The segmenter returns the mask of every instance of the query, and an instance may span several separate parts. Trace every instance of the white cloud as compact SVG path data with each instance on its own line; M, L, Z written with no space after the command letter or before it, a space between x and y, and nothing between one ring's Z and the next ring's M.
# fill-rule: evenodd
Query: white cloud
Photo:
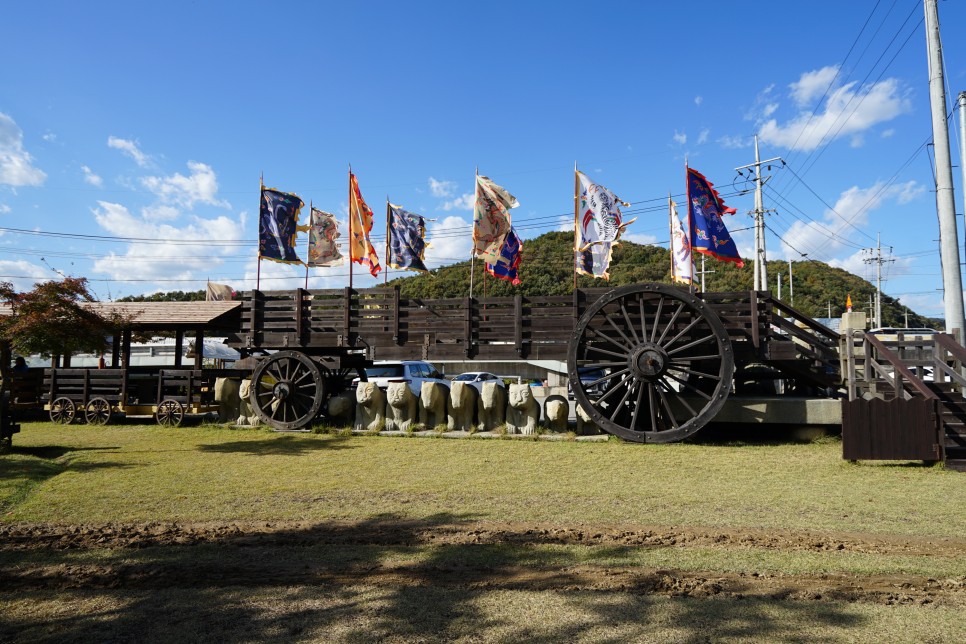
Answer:
M6 184L12 186L39 186L43 184L47 175L41 170L33 166L33 157L23 148L23 133L12 118L0 111L0 184Z
M886 122L910 110L910 101L901 94L897 79L887 79L867 86L859 86L854 82L832 90L819 111L804 110L785 124L780 124L777 119L766 120L759 125L759 133L763 142L792 149L808 151L813 150L825 142L848 136L853 144L861 144L861 139L856 138L877 124ZM801 96L810 96L816 89L814 81L804 83L798 90ZM769 115L763 113L761 117L767 119Z
M647 234L627 232L621 235L620 241L626 241L644 245L649 245L654 244L658 241L656 236ZM573 229L573 225L571 221L570 231Z
M676 129L672 138L674 141L680 145L685 145L687 141L687 135L684 133L679 133Z
M191 173L189 177L178 173L168 177L144 177L140 180L142 185L154 193L166 203L173 203L190 209L196 203L201 203L224 207L231 207L226 201L218 200L216 196L218 188L217 179L211 166L190 160L187 164Z
M437 180L433 177L429 177L429 185L431 193L433 196L441 198L446 198L453 195L456 187L456 183L451 181L441 181Z
M132 140L123 139L114 136L110 136L107 143L108 147L120 150L131 158L141 167L145 167L149 165L150 161L150 157L141 151L137 142Z
M828 66L821 69L803 73L798 81L789 85L791 95L796 104L801 107L825 93L830 87L838 73L839 66Z
M427 267L433 268L469 259L472 245L472 227L471 223L457 216L449 216L439 221L427 223L427 240L430 245L426 252L426 261Z
M467 193L455 199L446 202L438 208L444 211L459 210L473 210L475 203L475 193Z
M762 112L763 117L767 118L777 111L780 106L778 103L769 103L764 106Z
M178 218L181 214L181 210L173 206L161 204L143 208L141 212L143 219L147 221L172 221Z
M753 142L753 137L730 136L726 135L717 139L717 141L723 148L730 149L740 149L750 147Z
M112 253L93 262L93 273L108 274L114 280L165 280L163 290L182 288L198 289L198 282L187 282L211 276L223 263L226 256L238 253L238 247L227 245L178 243L187 241L222 240L228 241L239 240L245 221L245 212L236 219L225 216L208 219L193 216L186 226L174 226L165 222L132 215L126 207L120 204L101 201L93 211L96 223L110 235L147 240L129 243L124 252ZM186 280L183 284L166 280Z
M895 130L894 128L890 128L883 131L880 136L883 138L890 138L895 134Z
M700 131L697 141L697 144L701 144L706 143L709 138L710 133L710 129L706 128Z
M39 282L44 282L56 277L47 269L24 260L0 260L0 273L9 277L3 277L4 280L12 283L16 291L21 292L32 290L35 284Z
M55 134L51 132L46 132L42 137L43 140L50 143L56 142L57 138L56 134Z
M0 204L0 214L7 214L11 212L12 210L10 206L6 204Z
M83 165L81 169L84 174L84 182L97 187L101 187L103 185L103 181L101 177L95 173L87 166Z
M696 96L694 99L694 103L699 106L701 105L703 101L703 97L701 96Z

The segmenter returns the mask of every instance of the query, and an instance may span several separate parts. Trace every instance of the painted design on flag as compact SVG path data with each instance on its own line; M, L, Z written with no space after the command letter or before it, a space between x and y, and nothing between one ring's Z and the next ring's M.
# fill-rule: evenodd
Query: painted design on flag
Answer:
M344 258L339 249L339 245L336 240L340 237L337 226L335 215L312 207L310 214L308 257L307 266L312 267L327 267L340 266L344 264Z
M676 204L670 200L671 230L672 281L690 285L694 283L693 270L693 263L690 245L677 212Z
M305 203L296 195L262 187L261 192L259 224L259 258L285 263L302 263L296 253L295 246L300 211Z
M367 265L372 276L376 277L382 269L376 252L369 237L373 224L373 214L363 198L355 175L350 172L350 193L349 216L352 223L349 243L350 249L350 261Z
M619 205L629 206L627 202L622 202L615 194L603 186L592 182L584 173L577 171L579 186L578 216L575 245L575 265L577 272L599 278L609 279L609 267L612 257L612 250L626 227L635 221L624 222Z
M726 206L711 183L701 173L691 168L687 168L687 190L690 212L689 221L692 252L700 252L714 257L718 260L732 262L743 268L744 263L722 219L723 214L735 214L736 209Z
M424 272L428 270L424 264L425 250L428 245L425 241L425 222L422 216L408 212L400 206L389 204L390 219L389 226L389 265L393 268L400 268Z
M485 263L495 265L499 263L505 239L511 228L511 223L509 210L520 205L515 197L485 176L477 176L476 199L474 213L473 246L475 255L482 258Z
M522 243L512 226L505 237L505 241L501 250L499 260L494 264L485 263L485 268L488 273L497 278L509 281L514 285L519 285L521 281L518 276L518 271L522 258Z

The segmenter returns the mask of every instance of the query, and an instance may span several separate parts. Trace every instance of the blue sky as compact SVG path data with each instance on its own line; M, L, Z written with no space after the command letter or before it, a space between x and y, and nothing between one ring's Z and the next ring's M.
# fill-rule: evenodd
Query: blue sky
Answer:
M387 198L430 219L428 261L435 266L468 259L474 172L476 168L518 197L512 221L524 240L550 230L572 229L573 164L629 202L626 217L638 216L625 238L667 246L666 195L684 192L685 160L712 180L738 214L727 221L743 256L752 256L751 194L734 169L754 161L753 135L759 133L762 158L783 157L789 167L774 171L765 192L769 259L819 259L873 279L874 266L863 261L882 233L884 290L923 315L943 315L931 148L931 125L921 0L817 0L797 3L493 2L485 3L17 2L5 8L0 112L0 278L25 288L61 273L87 277L101 300L160 290L201 289L206 279L252 289L256 275L258 179L346 218L348 164L380 222ZM966 83L966 46L952 28L966 24L966 3L939 0L950 110ZM304 268L261 262L262 289L293 288L304 283ZM310 270L311 287L342 286L348 280L348 267ZM957 111L950 122L954 164L960 159ZM962 213L961 168L955 167L957 212ZM375 284L358 265L353 282L359 287ZM377 222L373 238L380 247L385 235Z

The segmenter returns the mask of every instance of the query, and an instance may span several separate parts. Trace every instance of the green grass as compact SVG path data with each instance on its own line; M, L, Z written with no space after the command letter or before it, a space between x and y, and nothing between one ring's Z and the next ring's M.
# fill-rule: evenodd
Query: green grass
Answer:
M10 454L0 456L0 522L102 523L111 521L328 520L358 521L389 514L414 520L440 514L469 519L601 525L678 525L871 533L958 538L966 533L966 479L962 474L911 464L851 464L842 460L838 441L776 445L635 445L612 441L601 443L459 440L417 440L313 434L278 434L263 430L236 430L210 426L164 429L154 426L65 426L25 422Z

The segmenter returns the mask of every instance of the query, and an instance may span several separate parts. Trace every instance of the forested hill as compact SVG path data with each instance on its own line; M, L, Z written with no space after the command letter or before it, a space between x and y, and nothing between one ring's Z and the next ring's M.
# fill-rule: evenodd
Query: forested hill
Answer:
M525 242L519 274L522 284L515 286L487 275L485 279L486 296L529 295L561 295L571 293L573 288L573 233L551 232ZM830 305L832 316L840 316L844 310L847 297L850 293L855 310L868 310L870 299L874 294L874 286L860 277L817 261L792 262L795 308L812 317L827 317ZM577 287L618 286L642 282L670 282L670 257L666 248L623 241L614 249L609 281L578 276ZM459 297L468 295L471 264L467 261L437 269L428 273L390 280L389 285L399 285L404 295L429 298ZM740 291L754 288L750 258L743 269L708 258L705 269L715 271L705 276L708 291ZM885 326L905 326L905 309L893 298L883 294L882 304ZM769 261L768 276L774 292L777 273L782 273L782 300L789 303L787 261ZM934 326L940 323L909 311L908 326ZM476 263L474 295L482 298L484 290L482 265Z

